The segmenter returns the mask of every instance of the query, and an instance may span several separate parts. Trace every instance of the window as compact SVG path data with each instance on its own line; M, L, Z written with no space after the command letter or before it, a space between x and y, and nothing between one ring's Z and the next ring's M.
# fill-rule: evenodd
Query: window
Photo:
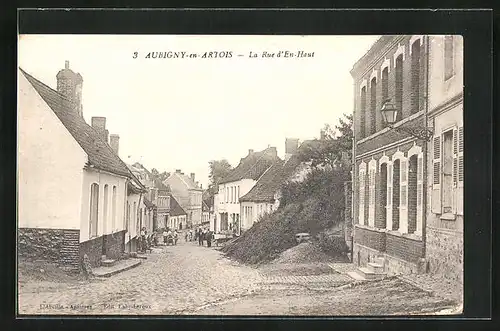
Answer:
M402 118L402 111L403 107L402 103L403 93L403 55L401 54L396 58L395 65L395 103L398 110L398 116L397 121L401 120Z
M382 72L382 102L383 102L389 98L388 85L388 72L389 68L387 67L386 66ZM383 126L386 127L387 125L388 124L384 121L381 122L383 122Z
M451 213L452 211L453 171L454 157L453 152L454 148L453 147L454 130L449 130L442 135L443 142L442 143L442 206L443 213Z
M377 103L376 96L377 84L376 77L375 77L371 80L370 87L370 95L371 93L370 100L370 132L371 134L375 133L376 129L376 114L377 110L376 101Z
M240 186L238 186L237 189L237 202L239 202L240 192Z
M420 39L418 39L412 44L411 49L412 50L411 59L411 114L419 112L420 106L420 64L421 50L420 43Z
M366 86L362 88L361 93L361 97L360 116L360 137L361 139L365 137L365 126L366 106Z
M116 228L116 190L116 186L113 186L112 191L112 216L111 214L112 222L112 230L113 232Z
M364 167L359 170L359 224L364 224L364 220L365 206L364 208L365 202L365 171Z
M107 183L104 187L104 192L103 200L104 198L103 205L103 234L106 234L107 223L108 219L108 186Z
M90 198L89 231L89 238L92 238L97 236L98 232L98 213L99 189L99 185L95 183L94 182L91 186L90 191Z
M444 75L444 79L447 80L451 78L454 74L454 53L453 36L445 36L444 39L444 71L445 71Z
M131 203L127 202L127 209L126 214L125 227L126 231L129 231L130 219L131 215L130 204Z

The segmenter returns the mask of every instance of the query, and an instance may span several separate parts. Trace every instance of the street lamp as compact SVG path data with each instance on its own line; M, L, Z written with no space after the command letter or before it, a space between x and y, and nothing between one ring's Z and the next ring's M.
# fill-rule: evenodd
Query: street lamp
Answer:
M393 129L398 132L403 133L407 133L420 140L429 141L433 138L433 131L427 127L417 126L413 125L409 127L405 127L401 126L397 127L394 126L397 120L398 112L399 111L396 106L391 99L387 99L384 103L380 111L382 115L383 120L389 128Z

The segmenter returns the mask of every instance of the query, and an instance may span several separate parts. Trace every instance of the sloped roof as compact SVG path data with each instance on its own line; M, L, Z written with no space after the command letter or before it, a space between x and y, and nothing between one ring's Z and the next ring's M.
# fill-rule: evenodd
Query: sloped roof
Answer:
M125 163L118 157L107 143L100 136L97 131L85 122L85 120L70 108L71 102L64 96L27 73L21 69L20 70L44 101L54 112L62 123L86 153L88 156L88 162L96 168L131 178L135 178Z
M239 202L250 201L257 202L272 201L274 198L274 194L278 191L281 184L283 180L283 171L284 169L283 164L284 162L280 160L274 163L262 176L257 182L251 190L245 195L239 198Z
M154 181L154 185L156 189L157 187L159 191L171 192L171 190L169 186L164 184L161 180L157 179L155 179Z
M210 211L210 207L208 205L205 201L202 201L202 210L203 212L207 212Z
M146 207L150 208L154 207L154 204L148 199L146 198L148 197L144 197L143 200Z
M187 188L193 190L202 190L190 177L185 174L176 172L172 173L171 172L170 176L177 176L182 180L180 181L184 182Z
M302 162L297 154L293 154L286 162L280 160L274 163L261 177L250 191L239 199L240 202L250 201L253 202L270 202L274 200L274 195L280 188L281 184L293 175L297 168ZM304 146L308 145L309 141L306 141ZM304 143L300 146L302 147Z
M276 154L276 150L274 147L270 147L262 151L251 153L241 160L238 166L234 169L224 178L220 182L221 184L240 180L245 178L252 179L256 180L260 178L263 173L276 161L280 160Z
M172 194L169 194L170 198L170 210L169 214L172 216L174 216L187 215L187 214L184 210L179 204L175 198Z

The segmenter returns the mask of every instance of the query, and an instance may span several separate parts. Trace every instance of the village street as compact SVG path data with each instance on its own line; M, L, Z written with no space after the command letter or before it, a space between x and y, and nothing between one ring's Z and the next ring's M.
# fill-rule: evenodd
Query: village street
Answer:
M109 278L95 278L91 280L42 287L35 284L28 284L19 290L19 313L24 314L47 314L166 315L180 314L201 315L243 315L247 314L266 315L292 314L307 315L343 315L412 313L432 312L451 307L453 303L437 296L430 296L419 289L395 279L391 279L365 284L356 284L343 272L319 272L320 266L301 266L302 270L308 269L309 273L297 273L297 267L284 265L280 266L269 265L258 269L238 264L223 257L218 250L199 246L194 243L182 242L178 245L165 247L148 255L148 259L136 268L117 274Z

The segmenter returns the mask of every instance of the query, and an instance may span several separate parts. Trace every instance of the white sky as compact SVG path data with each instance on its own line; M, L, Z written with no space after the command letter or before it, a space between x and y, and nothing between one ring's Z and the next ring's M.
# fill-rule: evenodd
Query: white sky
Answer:
M225 158L234 166L248 153L248 149L261 150L269 145L277 147L279 156L284 156L285 137L304 139L316 138L325 123L335 125L343 113L353 113L353 82L349 72L353 65L380 36L216 36L62 35L22 35L19 40L18 48L19 66L55 90L57 72L64 67L65 60L70 61L70 68L83 76L83 113L88 124L93 115L107 117L107 130L120 135L120 156L126 163L141 162L147 167L169 172L179 168L185 173L196 172L196 177L205 188L208 183L208 161ZM162 52L185 51L201 54L207 51L233 51L233 58L203 59L143 59L148 52ZM281 50L314 52L314 58L260 58L262 51L277 52ZM248 58L249 51L259 54L259 58ZM140 54L136 60L131 57L136 50Z

